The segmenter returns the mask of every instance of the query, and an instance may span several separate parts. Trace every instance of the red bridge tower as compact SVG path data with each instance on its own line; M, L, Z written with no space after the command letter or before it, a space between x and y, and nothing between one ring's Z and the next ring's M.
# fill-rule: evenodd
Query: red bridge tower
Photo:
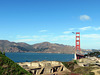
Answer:
M76 46L75 50L80 50L80 32L76 32Z
M80 54L77 54L76 50L77 51L78 49L81 53L80 44L80 32L76 32L76 41L75 54L75 61L77 59L84 58L84 55Z

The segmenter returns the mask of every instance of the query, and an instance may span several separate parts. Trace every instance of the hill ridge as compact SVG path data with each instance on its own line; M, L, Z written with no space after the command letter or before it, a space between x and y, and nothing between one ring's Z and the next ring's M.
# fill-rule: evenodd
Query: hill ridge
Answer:
M54 43L52 43L45 41L47 42L38 43L31 45L28 44L23 42L19 43L13 42L11 42L7 40L0 40L0 51L5 52L33 52L46 53L62 53L73 54L75 49L75 47L73 46L66 45Z

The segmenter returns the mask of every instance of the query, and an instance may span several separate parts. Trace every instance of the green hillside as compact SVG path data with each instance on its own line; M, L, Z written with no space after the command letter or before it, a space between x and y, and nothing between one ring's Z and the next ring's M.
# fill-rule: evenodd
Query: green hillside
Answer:
M31 74L22 68L16 63L12 61L12 60L5 56L5 53L0 52L0 75L31 75Z

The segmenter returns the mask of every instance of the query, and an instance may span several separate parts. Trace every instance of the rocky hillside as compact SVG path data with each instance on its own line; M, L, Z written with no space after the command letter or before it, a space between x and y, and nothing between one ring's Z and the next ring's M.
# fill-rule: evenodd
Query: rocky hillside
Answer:
M47 53L67 53L71 54L74 53L75 48L76 47L67 45L59 44L55 44L47 42L40 43L32 45L30 45L26 43L19 43L11 42L7 40L0 40L0 51L11 52L34 52Z

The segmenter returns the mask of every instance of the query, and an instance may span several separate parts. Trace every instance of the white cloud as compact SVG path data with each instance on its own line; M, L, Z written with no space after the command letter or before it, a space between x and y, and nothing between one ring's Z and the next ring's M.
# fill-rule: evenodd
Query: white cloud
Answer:
M47 30L41 30L38 32L47 32Z
M35 35L33 36L29 37L31 38L26 39L22 37L14 41L17 42L35 42L42 41L40 42L45 41L46 41L50 38L51 40L52 38L49 37L51 36L49 35L43 35L37 36L39 35Z
M91 29L92 30L100 30L100 27L96 27L88 26L86 27L78 28L79 30L83 30L83 31Z
M75 35L58 35L60 36L56 36L52 38L51 37L51 41L52 41L56 42L60 40L60 41L64 41L69 40L69 41L75 38Z
M100 30L100 27L96 27L98 28L94 28L94 30Z
M93 28L90 26L87 27L79 28L79 30L83 30L83 31Z
M17 35L17 38L29 38L31 36L25 36Z
M100 34L84 34L86 35L81 35L83 39L84 38L95 39L100 39Z
M50 36L48 35L41 35L39 36L35 35L31 37L36 38L45 38Z
M35 35L31 37L35 38L39 38L39 36Z
M81 15L80 18L80 20L84 21L85 20L90 20L90 16L86 15Z
M74 30L76 28L69 28L69 30Z
M26 42L35 41L32 39L18 39L20 40L15 40L15 42Z
M45 35L39 35L41 36L37 35L31 36L31 38L27 39L18 39L14 41L16 42L25 42L30 44L31 42L31 44L36 43L48 41L48 42L59 43L64 44L71 45L75 46L75 35L73 34L67 35L63 34L61 35L57 35L59 36L53 35L47 35L49 36ZM82 47L85 48L95 48L96 47L95 45L96 43L99 49L99 45L98 45L100 41L100 34L82 34L80 35L81 43L81 49Z
M41 37L45 38L50 36L46 35L42 35Z
M59 37L63 39L63 38L70 39L74 38L76 36L74 35L60 35Z
M62 33L67 34L71 33L71 31L70 31L66 31Z

